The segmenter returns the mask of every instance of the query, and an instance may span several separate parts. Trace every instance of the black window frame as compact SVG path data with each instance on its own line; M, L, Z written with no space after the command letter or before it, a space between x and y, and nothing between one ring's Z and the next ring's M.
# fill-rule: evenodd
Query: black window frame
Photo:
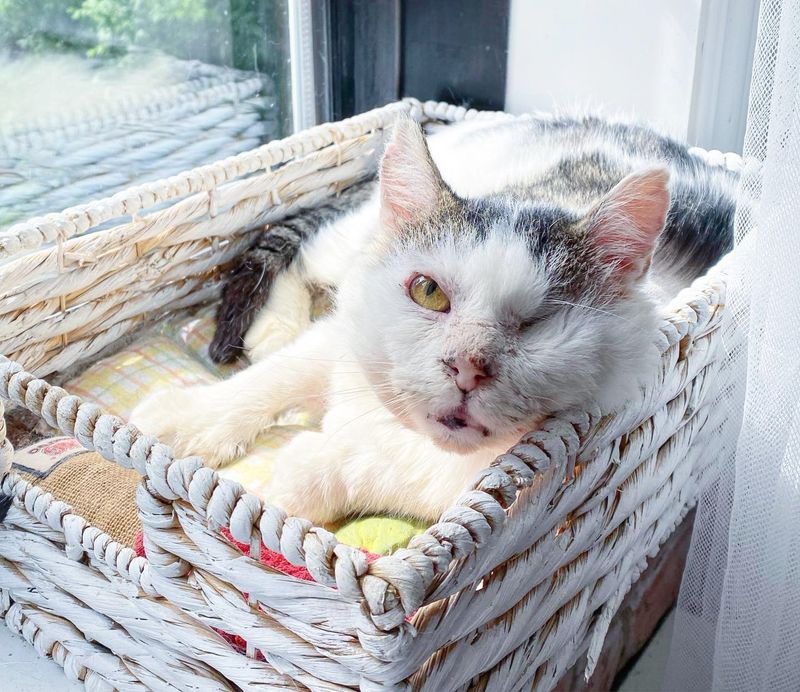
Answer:
M317 75L320 120L339 120L406 96L427 100L445 101L469 107L502 111L505 101L510 0L323 0L315 4L316 63L319 71Z

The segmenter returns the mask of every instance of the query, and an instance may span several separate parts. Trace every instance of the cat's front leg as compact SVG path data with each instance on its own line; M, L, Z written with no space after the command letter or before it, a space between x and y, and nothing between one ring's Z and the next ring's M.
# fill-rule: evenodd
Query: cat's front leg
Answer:
M155 392L137 405L130 417L132 423L142 431L158 438L160 442L170 445L177 456L198 455L210 466L217 467L243 454L248 444L252 441L242 425L231 414L236 405L236 392L224 382L190 387L172 387Z
M361 514L385 514L420 518L433 522L469 488L480 470L489 465L495 455L493 451L464 455L448 453L433 447L429 440L406 430L399 424L387 424L383 415L361 417L358 425L347 430L327 416L322 431L301 433L282 449L275 463L274 475L265 500L284 509L291 515L306 518L316 523L332 522L354 512Z
M175 387L157 392L143 400L133 411L130 421L144 432L158 437L160 441L171 445L177 455L200 455L210 466L218 466L241 456L265 427L282 411L293 406L321 403L320 396L326 389L333 353L330 345L336 343L331 319L314 324L292 344L224 381L215 384L184 388Z
M274 473L265 498L270 503L282 508L291 516L306 518L317 524L329 523L347 514L347 488L341 476L341 463L348 452L336 444L332 444L328 436L320 432L302 432L282 448L275 462Z

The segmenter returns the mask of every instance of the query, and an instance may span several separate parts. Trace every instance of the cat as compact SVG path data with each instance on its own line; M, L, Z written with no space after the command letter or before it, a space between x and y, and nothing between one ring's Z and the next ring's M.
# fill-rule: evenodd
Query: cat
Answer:
M345 515L384 512L436 520L495 457L554 412L595 402L609 412L632 397L656 368L655 330L659 304L708 268L731 247L736 180L730 172L708 166L681 145L642 126L614 123L594 118L535 118L497 122L475 121L449 127L427 138L413 120L400 120L384 152L374 193L361 205L318 228L286 271L276 277L267 303L244 339L255 364L225 381L211 385L157 392L137 407L131 421L173 446L176 454L198 454L214 466L238 457L279 412L293 405L312 407L322 416L321 431L301 432L280 451L267 499L293 514L323 524ZM310 285L331 289L336 304L331 315L309 325ZM274 332L269 325L281 325L266 349L259 346Z

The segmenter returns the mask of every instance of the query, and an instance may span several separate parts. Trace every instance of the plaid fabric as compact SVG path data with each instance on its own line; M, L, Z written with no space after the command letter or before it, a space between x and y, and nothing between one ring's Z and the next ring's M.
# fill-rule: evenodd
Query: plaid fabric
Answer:
M143 338L113 355L99 361L64 386L67 390L99 405L109 412L124 418L128 417L138 402L148 395L160 389L175 385L190 386L200 384L210 384L218 379L188 352L166 336L148 334Z
M160 328L158 332L171 339L202 363L204 367L218 378L228 377L247 365L244 355L237 361L227 364L217 364L212 361L209 354L209 347L216 328L215 307L206 307L196 312L194 316L181 321L168 320Z

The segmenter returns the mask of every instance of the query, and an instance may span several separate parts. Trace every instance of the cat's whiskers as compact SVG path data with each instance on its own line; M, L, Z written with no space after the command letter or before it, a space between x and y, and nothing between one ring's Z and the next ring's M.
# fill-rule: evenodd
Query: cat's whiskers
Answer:
M389 395L393 398L399 396L413 396L413 393L409 392L399 391L395 386L388 383L374 383L361 386L356 386L323 391L306 397L309 400L316 400L337 398L337 404L346 403L357 400L363 396L368 395L380 394Z
M366 389L330 393L322 393L317 395L313 395L312 399L336 399L336 405L348 404L366 398L370 395L376 394L375 390ZM396 394L394 390L386 390L382 393L393 395Z
M338 358L321 358L287 354L278 351L269 355L269 358L284 358L302 361L339 363L346 364L354 364L362 366L370 365L381 366L393 365L393 362L388 360L384 361L380 360L365 360Z
M561 305L584 309L597 312L623 321L634 326L639 331L644 331L639 328L634 321L627 318L612 311L599 308L594 306L562 300L553 300L552 298L550 302Z
M327 440L329 442L345 428L354 422L379 410L385 408L394 403L395 399L389 399L389 400L365 411L342 424L335 430L328 433ZM404 393L400 393L396 399L401 401Z

